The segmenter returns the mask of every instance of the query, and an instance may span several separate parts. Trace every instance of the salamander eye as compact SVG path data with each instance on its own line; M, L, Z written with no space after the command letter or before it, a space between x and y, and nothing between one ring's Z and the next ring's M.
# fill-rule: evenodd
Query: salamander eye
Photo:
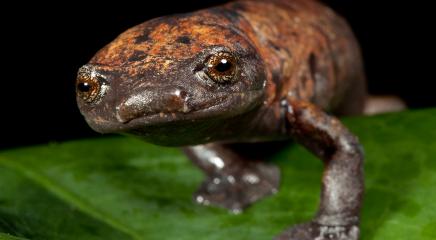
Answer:
M206 74L214 81L220 83L230 82L233 78L235 74L236 70L236 59L231 53L225 52L219 52L213 55L212 55L207 59L206 66L207 67Z
M92 103L98 100L102 95L102 88L103 84L99 77L89 73L89 71L80 71L79 69L79 71L76 84L76 91L79 98L80 98L87 103Z

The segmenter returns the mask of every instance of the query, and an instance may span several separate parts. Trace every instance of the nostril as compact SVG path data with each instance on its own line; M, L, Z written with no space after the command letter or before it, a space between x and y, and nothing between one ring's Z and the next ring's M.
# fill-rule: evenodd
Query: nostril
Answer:
M169 112L182 112L184 113L189 112L188 100L189 98L188 94L186 91L179 89L175 89L169 97L164 101L166 106L165 109Z
M178 97L182 99L183 100L185 100L186 99L188 94L187 93L186 91L178 89L176 89L173 94Z

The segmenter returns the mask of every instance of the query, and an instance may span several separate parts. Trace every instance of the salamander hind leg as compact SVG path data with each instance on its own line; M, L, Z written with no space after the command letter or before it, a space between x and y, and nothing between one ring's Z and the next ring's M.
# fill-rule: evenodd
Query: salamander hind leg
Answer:
M200 204L207 205L211 205L228 209L234 213L238 213L251 204L263 198L276 192L278 188L280 175L277 167L261 161L248 160L228 145L214 144L202 145L184 148L185 152L195 165L202 169L206 173L206 178L194 195L194 201Z

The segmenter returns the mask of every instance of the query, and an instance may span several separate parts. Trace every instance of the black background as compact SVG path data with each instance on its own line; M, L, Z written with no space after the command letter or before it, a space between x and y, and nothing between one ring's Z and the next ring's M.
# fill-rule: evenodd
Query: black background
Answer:
M172 2L168 1L145 1L141 3L125 1L114 4L107 2L92 6L76 2L68 4L63 3L39 4L20 3L2 10L8 13L1 16L3 57L0 91L0 148L15 147L24 145L66 140L97 135L88 127L77 109L75 101L74 84L77 69L84 64L102 47L128 28L151 18L174 13L187 12L226 2L222 1L193 0ZM411 108L420 108L436 106L436 97L432 84L435 79L433 71L434 53L430 48L436 43L429 38L435 30L429 12L432 8L416 1L378 1L356 0L326 0L325 2L349 21L361 44L367 72L370 92L374 94L393 94L401 96Z

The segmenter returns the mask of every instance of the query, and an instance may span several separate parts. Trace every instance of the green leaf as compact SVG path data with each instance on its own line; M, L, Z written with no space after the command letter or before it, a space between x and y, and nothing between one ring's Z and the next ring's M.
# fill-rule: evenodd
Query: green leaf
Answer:
M233 215L222 209L199 206L192 202L191 195L202 180L202 173L194 167L178 149L153 146L133 138L123 137L106 137L101 138L11 150L0 153L0 233L0 239L17 239L7 234L19 237L33 239L175 239L183 240L194 239L270 239L290 225L309 220L317 210L322 164L303 148L293 144L270 158L282 168L282 185L279 193L256 204L241 215ZM361 225L363 239L380 240L393 239L422 240L436 238L436 109L370 117L346 119L346 123L359 137L364 145L366 153L366 193Z
M21 238L15 237L11 235L7 234L0 233L0 240L27 240L23 238Z

